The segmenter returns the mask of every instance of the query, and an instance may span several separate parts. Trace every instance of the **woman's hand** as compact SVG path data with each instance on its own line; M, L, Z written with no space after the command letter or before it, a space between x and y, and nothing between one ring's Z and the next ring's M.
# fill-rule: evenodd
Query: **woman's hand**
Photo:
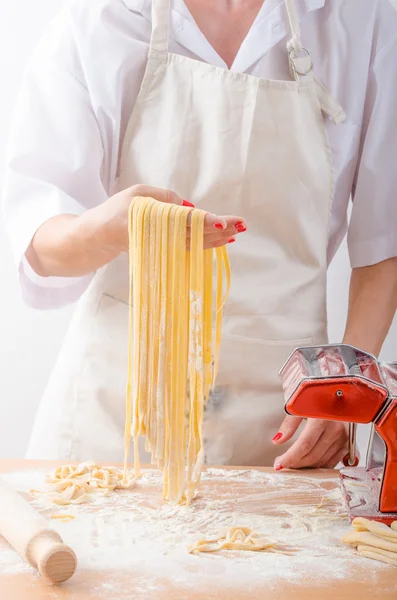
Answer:
M34 271L41 276L78 277L94 272L113 260L123 252L128 251L128 216L130 203L134 197L142 196L151 197L159 201L181 205L185 202L178 195L171 191L143 185L136 185L113 196L95 208L86 211L80 216L65 214L59 215L48 220L39 228L26 252L26 257ZM235 235L246 231L246 223L242 218L235 216L227 216L219 217L208 212L205 219L205 231L204 248L214 248L234 241ZM189 245L190 229L187 236Z
M276 459L274 465L274 469L291 468L295 469L311 467L324 468L334 468L346 454L348 449L348 424L339 422L314 419L308 419L303 430L293 445ZM279 431L273 439L273 443L280 445L290 440L304 419L291 416L287 416L284 420Z
M143 185L136 185L121 192L110 198L101 206L94 210L101 211L102 231L104 238L104 245L112 248L120 253L128 250L128 213L131 200L135 197L150 197L158 201L180 205L184 203L183 199L175 193L169 190ZM208 212L205 219L204 242L204 248L215 248L234 241L234 235L246 231L246 222L239 216L218 216ZM187 241L189 242L190 236L189 219L188 226ZM192 205L185 201L185 205Z

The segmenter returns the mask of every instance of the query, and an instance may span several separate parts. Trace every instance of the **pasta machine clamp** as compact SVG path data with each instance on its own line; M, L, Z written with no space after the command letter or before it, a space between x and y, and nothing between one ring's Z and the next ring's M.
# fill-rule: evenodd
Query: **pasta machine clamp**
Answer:
M300 417L349 422L349 453L344 461L345 467L340 470L341 481L351 520L357 517L364 517L389 524L397 519L397 363L381 363L373 356L352 346L343 344L297 348L286 361L280 372L285 399L285 409L288 414ZM365 467L357 467L355 447L355 428L359 424L372 424L370 439Z

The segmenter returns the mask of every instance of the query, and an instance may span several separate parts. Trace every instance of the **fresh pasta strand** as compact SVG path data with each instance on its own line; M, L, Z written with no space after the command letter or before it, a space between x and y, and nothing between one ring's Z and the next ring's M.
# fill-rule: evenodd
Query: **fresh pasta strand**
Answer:
M88 461L77 465L65 465L57 467L54 472L46 476L46 489L41 491L35 490L30 491L31 495L36 498L43 498L50 503L61 506L65 506L90 502L95 495L107 495L117 489L129 489L133 487L135 483L134 475L128 472L123 474L122 470L112 467L104 467ZM59 519L70 519L75 517L73 517L67 514L51 517Z
M210 250L203 250L205 211L158 202L152 199L139 197L132 200L129 212L129 306L128 367L126 400L125 453L124 473L127 473L128 457L131 435L134 441L134 460L136 477L140 472L138 437L145 436L145 449L151 453L153 464L164 471L163 497L169 501L190 503L199 482L204 459L202 431L204 406L214 386L219 360L223 307L230 287L230 266L226 247ZM212 301L214 262L216 256L216 300L214 308ZM187 230L190 218L190 251L186 250ZM225 294L222 287L224 277L226 282Z
M203 345L204 377L204 394L205 402L209 401L208 400L211 388L213 375L213 355L212 336L213 292L213 254L211 250L204 250L204 270L207 276L206 284L206 288L204 292L204 303L203 307L204 313L204 338Z
M213 390L218 375L220 352L222 327L223 309L229 294L231 277L230 265L226 248L222 247L216 249L216 317L215 330L214 353L214 363L212 385ZM223 271L225 271L226 285L226 293L222 299L223 287Z
M132 342L133 322L132 291L132 284L133 280L132 273L132 267L133 263L131 255L132 248L132 244L131 242L135 233L132 227L132 221L131 217L133 209L133 204L130 204L128 216L129 255L129 307L128 316L129 320L128 327L128 353L127 382L126 397L127 395L125 430L124 439L129 441L125 443L124 454L124 480L127 476L127 467L129 443L131 437L132 419L132 404L131 400L132 392ZM137 470L137 465L135 465L135 473Z

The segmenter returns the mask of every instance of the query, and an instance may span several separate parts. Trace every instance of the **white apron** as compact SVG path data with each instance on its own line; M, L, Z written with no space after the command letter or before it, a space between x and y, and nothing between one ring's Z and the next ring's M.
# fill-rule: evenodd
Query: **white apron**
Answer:
M327 339L326 298L326 256L330 210L333 197L331 153L324 126L322 109L337 121L343 119L343 110L313 78L309 53L302 49L294 0L285 0L292 34L284 60L290 61L291 81L273 81L231 71L168 52L170 0L153 0L153 30L144 80L126 132L120 164L119 190L140 183L171 189L211 213L240 215L248 221L248 229L229 247L232 267L232 287L225 313L219 380L205 415L204 438L208 464L271 465L279 450L270 443L283 418L283 399L277 372L295 346L325 343ZM72 460L123 461L128 318L128 259L125 253L98 273L80 302L41 405L27 455L31 458Z

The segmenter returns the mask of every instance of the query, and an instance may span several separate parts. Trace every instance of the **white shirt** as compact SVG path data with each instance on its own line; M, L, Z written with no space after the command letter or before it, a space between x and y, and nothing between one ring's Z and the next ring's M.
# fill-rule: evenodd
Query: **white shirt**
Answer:
M102 202L117 190L116 174L122 140L143 78L151 30L151 0L67 0L63 9L53 23L33 56L20 94L12 129L5 193L5 216L19 273L24 298L30 305L40 308L58 307L76 300L87 287L93 275L77 278L40 278L30 268L23 255L35 232L48 218L65 213L78 215ZM397 13L395 0L297 0L304 46L311 51L316 77L325 84L347 112L347 122L337 126L330 121L326 122L335 164L335 193L331 217L328 255L330 261L348 230L348 244L352 267L371 265L397 255ZM290 35L283 0L266 0L234 62L232 70L264 78L289 79L286 43ZM225 64L200 31L182 0L172 0L170 51L226 68ZM352 217L348 228L347 211L351 192L353 196Z

